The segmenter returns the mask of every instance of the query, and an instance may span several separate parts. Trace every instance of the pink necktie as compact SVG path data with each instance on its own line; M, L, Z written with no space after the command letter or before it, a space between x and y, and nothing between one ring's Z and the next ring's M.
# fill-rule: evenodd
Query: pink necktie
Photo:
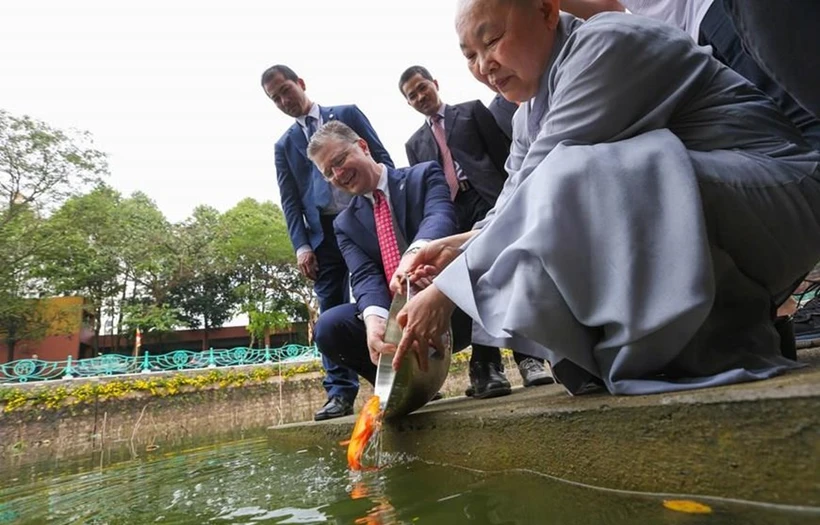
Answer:
M437 114L432 117L433 123L431 127L436 141L439 147L445 178L450 188L450 192L451 200L455 200L457 194L459 189L459 184L453 159L446 141L445 131L442 122L442 116Z
M390 210L384 194L380 189L373 192L374 202L374 215L376 226L376 231L386 279L389 282L398 267L401 258L394 229Z

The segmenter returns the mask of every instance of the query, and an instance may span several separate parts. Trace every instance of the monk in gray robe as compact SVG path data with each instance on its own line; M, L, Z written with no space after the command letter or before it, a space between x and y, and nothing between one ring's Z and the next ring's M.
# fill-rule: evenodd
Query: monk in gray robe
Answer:
M683 31L646 18L606 12L585 22L558 11L558 0L462 0L455 24L472 75L521 106L514 119L514 142L506 167L510 175L495 208L474 231L435 241L404 262L390 286L398 292L405 277L425 289L414 297L398 317L406 330L395 360L442 334L453 308L460 307L490 336L521 352L549 359L556 377L573 394L597 384L614 394L642 394L697 388L767 378L799 365L781 356L772 313L820 257L820 158L779 110L747 81L697 47Z

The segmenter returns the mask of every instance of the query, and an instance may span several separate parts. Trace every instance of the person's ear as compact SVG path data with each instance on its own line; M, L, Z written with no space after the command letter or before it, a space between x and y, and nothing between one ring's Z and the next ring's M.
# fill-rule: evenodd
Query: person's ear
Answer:
M362 138L359 138L357 142L358 145L364 153L368 156L370 156L369 147L369 146L366 140Z
M545 22L548 30L554 30L557 28L559 17L559 0L537 0L536 10L538 14L538 19Z
M540 3L539 9L543 14L549 30L555 31L557 28L560 17L559 14L559 0L541 0Z

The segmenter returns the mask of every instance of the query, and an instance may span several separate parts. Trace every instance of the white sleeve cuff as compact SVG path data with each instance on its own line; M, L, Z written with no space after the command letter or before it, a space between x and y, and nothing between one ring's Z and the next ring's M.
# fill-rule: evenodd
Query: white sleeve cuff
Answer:
M384 319L387 319L389 315L389 311L383 307L375 306L370 306L365 308L363 312L362 319L366 319L369 315L375 315Z
M296 250L296 255L298 258L301 254L313 251L311 246L309 244L305 244L301 246Z
M425 246L431 242L430 240L426 239L417 239L411 244L405 252L405 254L415 249L419 249Z

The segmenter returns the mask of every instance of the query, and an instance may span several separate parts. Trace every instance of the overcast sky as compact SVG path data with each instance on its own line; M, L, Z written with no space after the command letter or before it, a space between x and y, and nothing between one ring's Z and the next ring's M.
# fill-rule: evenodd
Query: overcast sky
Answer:
M197 204L209 204L224 212L244 197L279 201L273 162L273 144L293 121L278 111L259 86L261 71L275 63L288 64L305 80L310 98L322 105L356 103L367 114L398 166L407 164L403 143L422 122L422 117L406 104L397 87L398 77L408 65L425 64L441 84L443 100L454 103L479 98L487 104L493 95L469 75L453 29L454 0L361 0L233 1L145 0L127 2L95 0L1 0L0 5L0 107L16 115L28 114L58 127L71 127L92 132L97 148L110 154L111 185L126 194L139 189L152 197L171 221L183 220Z

